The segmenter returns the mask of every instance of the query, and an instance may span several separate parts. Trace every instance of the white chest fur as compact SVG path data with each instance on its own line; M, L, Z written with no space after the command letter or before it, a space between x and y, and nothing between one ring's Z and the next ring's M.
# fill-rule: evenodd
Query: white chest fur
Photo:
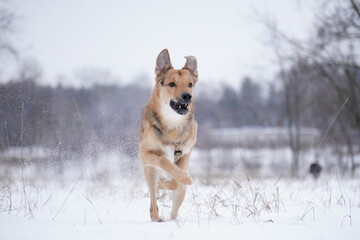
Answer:
M170 160L172 162L174 162L175 159L174 154L175 150L175 146L171 145L166 145L168 146L163 147L163 149L162 149L165 154L166 158Z
M161 114L164 120L166 125L170 128L176 128L186 119L186 115L181 115L177 113L171 108L169 104L161 103Z

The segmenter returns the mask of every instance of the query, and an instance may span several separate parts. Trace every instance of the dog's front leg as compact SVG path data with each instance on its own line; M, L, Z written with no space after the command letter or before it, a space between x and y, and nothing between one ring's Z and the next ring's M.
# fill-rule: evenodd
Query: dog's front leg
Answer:
M178 187L178 182L173 178L169 180L165 178L160 178L158 183L158 187L161 189L176 190ZM178 167L186 171L187 171L189 163L190 153L186 154L185 154L177 161L175 163Z
M156 198L156 189L158 177L157 175L157 171L155 168L151 167L146 167L144 168L145 176L149 189L150 195L150 216L152 221L158 222L162 222L164 220L163 219L159 217L159 211Z
M160 178L158 182L158 185L157 185L159 189L175 190L177 189L179 184L178 183L174 178L170 179L171 180L164 178Z
M187 184L192 184L192 180L187 170L181 168L173 163L168 159L165 156L164 152L160 151L144 150L146 151L141 151L140 157L145 165L148 165L153 167L157 167L162 169L169 173L178 183Z
M173 192L172 199L173 204L172 206L171 217L172 219L176 219L178 214L179 209L184 200L186 191L186 186L182 184L178 184L178 185L177 189ZM190 153L186 154L184 154L176 163L177 166L187 172L189 163Z

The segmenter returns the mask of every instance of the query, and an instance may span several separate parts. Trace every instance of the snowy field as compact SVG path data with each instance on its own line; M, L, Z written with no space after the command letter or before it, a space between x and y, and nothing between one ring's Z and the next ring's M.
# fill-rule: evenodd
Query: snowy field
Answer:
M205 237L209 239L237 239L241 238L262 239L295 239L360 239L360 188L359 181L325 177L317 182L309 181L278 179L259 180L227 178L214 180L215 184L207 186L195 181L194 185L190 186L178 220L161 223L152 223L149 219L148 209L149 197L143 179L140 175L132 178L120 179L108 182L82 180L67 184L44 181L34 182L23 188L22 183L1 188L0 239L150 239L199 239ZM159 200L160 213L166 219L170 217L171 196L168 191L163 191Z
M149 195L141 170L125 176L111 166L103 171L100 163L80 166L78 171L69 171L60 177L53 173L38 172L30 166L7 170L2 168L0 183L0 240L25 239L47 240L52 239L165 239L260 239L360 239L360 180L340 178L335 174L323 175L317 182L309 177L294 180L283 177L256 178L247 176L246 171L227 172L223 175L206 179L200 174L201 166L193 166L194 184L188 187L187 194L176 221L169 221L171 206L171 195L169 191L160 191L158 202L161 216L167 221L163 223L154 223L149 220ZM194 153L195 160L199 153Z

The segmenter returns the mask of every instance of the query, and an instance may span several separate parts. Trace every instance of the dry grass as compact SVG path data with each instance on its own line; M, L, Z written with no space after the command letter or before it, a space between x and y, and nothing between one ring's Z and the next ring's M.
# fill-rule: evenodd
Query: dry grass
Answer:
M360 184L356 180L325 177L316 182L311 179L252 179L243 171L235 176L214 177L206 184L195 176L195 183L188 187L186 199L180 210L180 216L176 223L180 228L190 219L196 219L198 226L206 224L208 226L220 219L227 221L231 224L239 225L249 221L257 223L273 223L279 221L279 217L296 211L297 221L303 222L308 221L316 221L319 216L330 214L336 209L340 209L344 213L339 221L340 226L350 226L357 225L353 216L354 210L358 212L360 208ZM86 167L72 179L57 182L57 178L41 179L41 175L35 175L28 168L23 171L9 171L7 176L2 175L0 189L0 214L23 216L27 218L36 218L36 214L51 206L53 221L61 213L63 208L72 204L68 199L74 194L82 196L82 205L90 207L83 211L84 226L91 214L95 214L98 223L102 224L105 218L115 222L122 213L111 211L106 202L113 198L120 202L126 202L124 210L134 204L148 205L149 199L146 185L141 171L132 177L126 178L116 178L117 175L93 172L91 176ZM171 208L171 191L160 191L159 206L164 217L170 216ZM62 192L61 198L57 197L59 192ZM298 206L295 211L292 206Z

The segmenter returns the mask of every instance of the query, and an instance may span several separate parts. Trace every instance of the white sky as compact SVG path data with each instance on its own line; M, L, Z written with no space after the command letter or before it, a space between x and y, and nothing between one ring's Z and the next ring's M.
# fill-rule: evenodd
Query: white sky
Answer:
M162 49L168 47L174 68L181 68L185 62L184 56L192 55L197 56L200 80L215 83L225 81L236 86L245 75L261 80L271 78L274 73L275 66L272 62L271 49L264 44L267 36L262 26L256 19L255 12L276 19L282 29L296 36L303 36L311 21L310 3L306 1L284 0L240 0L236 1L184 0L180 1L162 0L149 1L95 0L15 0L9 4L21 17L18 23L17 44L22 58L36 59L43 70L43 81L50 84L56 84L60 79L65 84L82 85L75 73L84 68L97 68L110 71L112 75L117 76L121 83L127 83L144 74L153 80L155 59Z

